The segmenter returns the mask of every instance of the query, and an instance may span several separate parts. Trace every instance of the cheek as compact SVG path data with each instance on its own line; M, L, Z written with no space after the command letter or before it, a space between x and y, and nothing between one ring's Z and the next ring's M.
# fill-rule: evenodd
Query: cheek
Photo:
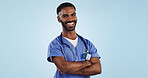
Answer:
M77 17L73 18L76 20L77 20Z
M65 22L66 19L61 16L59 16L59 21L61 22Z
M66 19L64 18L61 19L62 22L66 22Z

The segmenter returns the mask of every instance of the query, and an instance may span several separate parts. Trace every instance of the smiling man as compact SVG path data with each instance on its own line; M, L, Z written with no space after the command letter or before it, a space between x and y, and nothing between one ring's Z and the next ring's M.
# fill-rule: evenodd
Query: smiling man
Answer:
M93 43L86 39L76 33L75 29L77 21L76 13L76 9L74 5L70 3L66 2L59 5L57 9L57 15L58 22L62 24L62 28L63 30L60 36L59 36L52 41L49 46L48 51L48 56L47 60L55 64L57 68L56 74L55 74L54 78L90 78L91 74L92 75L100 74L101 72L100 56L98 55L97 50L93 44Z

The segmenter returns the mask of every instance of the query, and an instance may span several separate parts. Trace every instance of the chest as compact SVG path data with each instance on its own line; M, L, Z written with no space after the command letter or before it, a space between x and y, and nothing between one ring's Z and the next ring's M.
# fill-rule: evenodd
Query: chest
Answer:
M82 43L78 43L76 47L75 48L73 47L68 47L67 45L63 45L64 56L65 56L66 61L85 61L85 59L82 59L82 55L86 49L84 44Z

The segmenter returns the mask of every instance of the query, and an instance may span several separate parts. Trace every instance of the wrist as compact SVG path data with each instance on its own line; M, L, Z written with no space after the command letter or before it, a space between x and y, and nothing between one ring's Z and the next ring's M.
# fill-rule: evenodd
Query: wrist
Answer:
M85 67L92 65L91 62L87 61L86 61L83 63L87 66Z

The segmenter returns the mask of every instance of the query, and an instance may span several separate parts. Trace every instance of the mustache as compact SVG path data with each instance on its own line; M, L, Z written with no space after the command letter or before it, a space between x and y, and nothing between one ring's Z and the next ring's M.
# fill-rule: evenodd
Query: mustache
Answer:
M74 21L69 21L65 22L65 24L73 22L77 23L76 22L76 20L72 20Z

